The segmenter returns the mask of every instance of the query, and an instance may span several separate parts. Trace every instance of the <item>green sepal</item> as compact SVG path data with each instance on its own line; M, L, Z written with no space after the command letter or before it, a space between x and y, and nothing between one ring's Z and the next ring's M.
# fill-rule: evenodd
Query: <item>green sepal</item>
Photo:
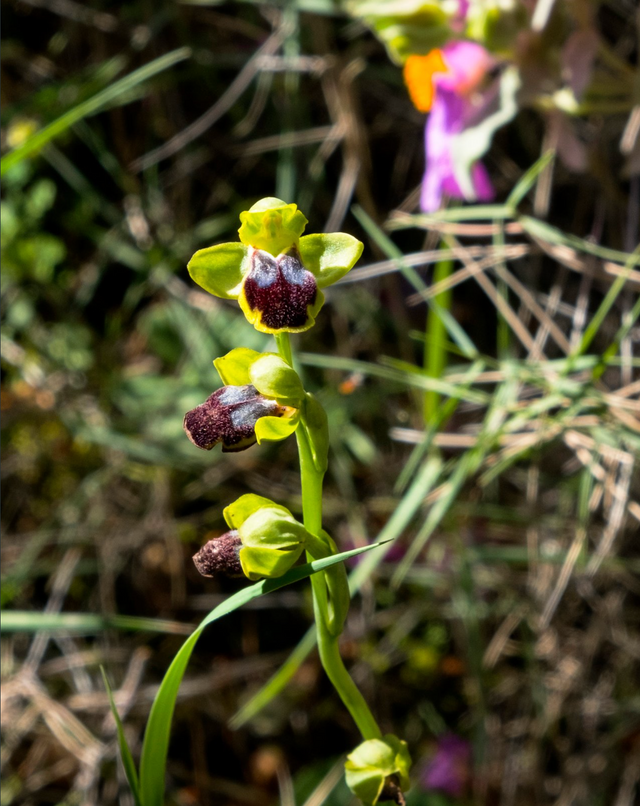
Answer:
M249 259L249 248L241 243L232 242L219 244L197 251L190 260L187 267L192 279L206 291L216 296L227 299L237 299L240 293L243 278L250 268Z
M243 572L252 582L264 578L276 578L281 576L289 570L297 561L302 553L304 547L300 546L294 549L285 551L266 548L244 547L239 551L239 557Z
M257 361L263 354L248 348L240 347L232 350L224 356L214 360L213 363L224 385L235 386L244 386L252 383L250 376L250 369L253 363Z
M274 354L262 354L250 365L249 370L250 383L254 385L260 394L274 398L286 405L292 405L299 409L304 394L304 390L297 372L279 356Z
M224 509L223 516L230 528L238 530L247 519L255 512L261 508L266 507L275 507L279 506L269 499L255 494L245 494Z
M371 739L360 744L347 758L345 765L346 781L349 787L365 806L375 806L382 792L387 778L397 776L400 787L404 792L410 786L409 771L411 762L406 743L390 733L379 739Z
M307 531L302 524L297 521L285 507L271 503L269 506L265 506L254 512L237 528L244 547L257 547L272 550L290 549L297 546L304 546L308 535Z
M374 806L377 802L383 788L385 779L375 768L359 768L350 770L348 766L348 760L345 764L345 777L347 784L351 790L360 800L366 806Z
M297 204L288 204L277 198L269 197L261 200L252 206L249 211L245 211L240 214L241 226L238 232L242 244L267 251L275 257L293 245L297 243L308 222L306 218L297 208Z
M282 416L284 417L266 416L258 419L255 426L255 432L258 445L265 441L280 441L285 439L295 432L300 423L300 414L297 410L294 415L290 417Z
M312 394L306 392L303 409L302 423L306 431L315 468L320 473L324 473L328 465L328 452L329 446L328 423L326 412L322 406Z
M314 275L319 288L323 288L335 282L345 275L355 264L360 257L364 247L363 243L347 233L338 232L325 234L317 233L304 236L300 239L298 246L303 266Z

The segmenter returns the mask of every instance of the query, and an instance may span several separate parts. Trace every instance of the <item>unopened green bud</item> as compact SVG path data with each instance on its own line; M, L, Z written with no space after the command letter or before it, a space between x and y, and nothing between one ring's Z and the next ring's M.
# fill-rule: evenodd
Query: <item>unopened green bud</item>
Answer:
M295 564L309 543L314 543L314 537L296 520L288 509L260 496L248 494L242 497L225 509L224 516L230 527L237 530L242 544L239 554L240 563L246 576L253 581L263 578L279 578Z
M368 740L359 745L348 757L345 765L346 781L351 790L362 802L365 806L374 806L380 802L391 801L401 806L405 803L403 791L410 787L409 772L411 762L406 743L390 733L380 739Z

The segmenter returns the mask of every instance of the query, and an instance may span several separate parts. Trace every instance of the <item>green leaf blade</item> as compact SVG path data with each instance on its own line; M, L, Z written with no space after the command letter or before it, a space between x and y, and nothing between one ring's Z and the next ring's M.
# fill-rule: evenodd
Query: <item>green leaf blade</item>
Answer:
M116 707L111 688L104 669L101 665L100 669L109 701L110 708L116 724L118 743L125 774L133 795L136 806L143 806L140 794L138 777L132 754L125 737L123 725Z
M151 709L144 739L140 766L139 789L143 806L164 806L165 773L172 719L179 688L192 652L205 627L255 598L308 577L331 566L376 547L377 543L295 567L277 579L263 580L234 594L209 613L178 651L161 684Z
M4 175L6 171L42 149L47 143L67 130L74 124L86 117L97 113L109 104L158 73L165 70L186 59L191 55L191 48L185 47L171 52L134 71L100 92L68 111L60 117L31 136L26 141L3 157L0 164L0 175Z

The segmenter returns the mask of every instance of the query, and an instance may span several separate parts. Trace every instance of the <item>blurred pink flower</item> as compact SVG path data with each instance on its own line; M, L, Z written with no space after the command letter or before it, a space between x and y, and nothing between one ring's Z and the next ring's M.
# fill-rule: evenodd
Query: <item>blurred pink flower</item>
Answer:
M439 739L436 752L424 768L420 776L420 783L424 790L438 790L450 796L458 798L464 794L470 778L471 752L471 746L468 741L454 734L446 734Z
M420 205L423 212L433 212L439 208L444 194L463 199L465 195L456 176L452 148L455 137L461 133L473 119L477 122L485 100L476 91L495 61L485 48L474 42L460 41L450 43L440 51L433 51L425 56L410 56L405 66L405 79L414 104L422 111L430 111L426 124L425 137L426 168L423 180ZM495 194L488 173L482 163L476 162L471 169L471 182L474 197L465 196L470 201L490 201Z

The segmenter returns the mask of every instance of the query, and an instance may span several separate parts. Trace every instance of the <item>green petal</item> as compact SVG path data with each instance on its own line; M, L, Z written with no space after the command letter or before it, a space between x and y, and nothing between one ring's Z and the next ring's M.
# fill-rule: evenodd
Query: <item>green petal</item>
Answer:
M284 207L287 207L287 203L284 201L275 197L264 197L253 205L247 212L252 214L265 212L271 209L276 209ZM297 205L291 205L295 207Z
M265 416L257 420L255 428L256 438L259 445L264 441L280 441L286 439L294 433L300 422L300 417L298 412L293 417L283 417Z
M240 241L247 246L265 250L275 257L290 247L298 241L308 222L306 218L297 208L296 204L287 204L281 200L274 198L265 198L256 203L249 211L245 211L240 214L241 226L239 230Z
M355 264L362 254L364 244L349 234L339 232L326 234L318 233L305 236L300 239L298 246L303 265L315 276L319 287L322 288L334 283L346 274Z
M233 529L238 529L244 523L247 518L259 509L265 507L274 507L278 506L274 502L267 498L253 494L245 494L224 509L223 514L226 523Z
M251 514L243 523L238 530L243 546L276 549L290 549L306 543L308 533L302 524L297 521L285 507L273 504L268 507L264 507Z
M249 248L241 243L223 243L197 251L190 260L187 267L191 277L199 285L208 292L216 296L227 299L237 299L241 289L241 285L244 274L249 270Z
M214 360L214 365L223 382L224 385L241 386L251 384L250 371L251 365L264 354L248 348L235 348L224 356Z
M250 580L255 581L264 577L271 578L276 578L281 576L293 566L300 556L303 550L301 546L290 551L284 551L265 548L257 548L249 547L241 549L239 553L240 562L244 573Z
M285 404L298 405L305 394L298 373L281 358L274 354L265 354L257 358L249 369L250 382L263 395L285 401Z

